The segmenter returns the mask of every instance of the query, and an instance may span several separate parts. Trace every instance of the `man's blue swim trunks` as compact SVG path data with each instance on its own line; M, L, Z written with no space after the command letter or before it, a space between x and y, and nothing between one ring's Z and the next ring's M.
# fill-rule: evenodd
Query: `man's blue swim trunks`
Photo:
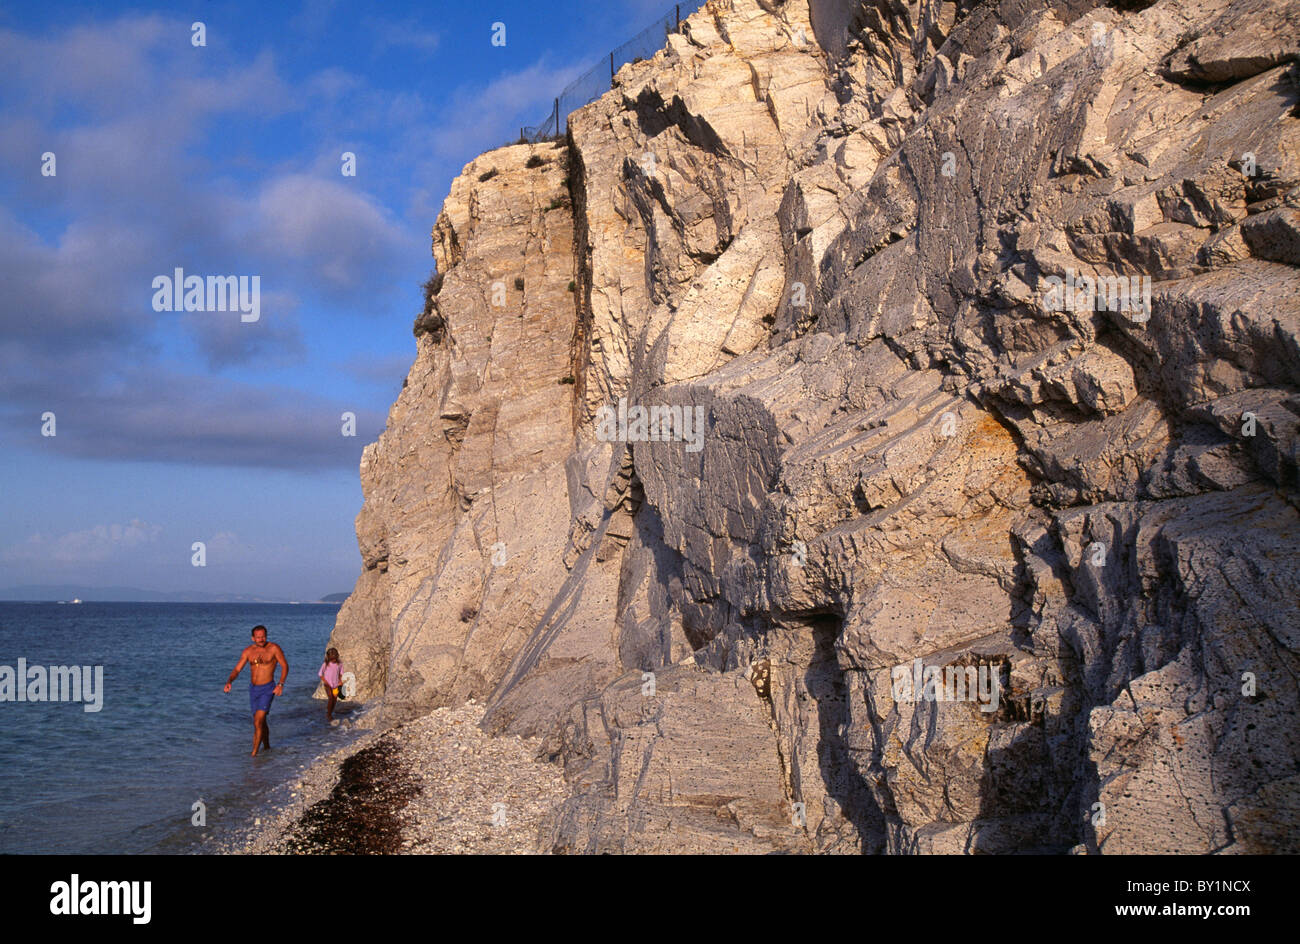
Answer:
M275 682L269 682L263 685L250 685L250 702L251 710L255 713L259 711L269 711L274 697Z

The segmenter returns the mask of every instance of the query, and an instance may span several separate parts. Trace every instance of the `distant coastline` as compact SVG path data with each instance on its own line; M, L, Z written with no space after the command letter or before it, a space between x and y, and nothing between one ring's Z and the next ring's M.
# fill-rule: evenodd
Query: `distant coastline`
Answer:
M87 602L250 604L339 604L347 599L348 593L331 593L319 599L297 600L287 598L228 593L172 591L156 591L130 587L93 587L77 585L27 585L0 589L0 602L60 603Z

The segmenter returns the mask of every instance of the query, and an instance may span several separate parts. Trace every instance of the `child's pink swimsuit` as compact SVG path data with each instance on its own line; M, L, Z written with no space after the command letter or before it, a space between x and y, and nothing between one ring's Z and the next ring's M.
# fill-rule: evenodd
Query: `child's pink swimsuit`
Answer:
M342 669L341 663L337 662L327 662L323 663L318 673L318 677L323 678L327 685L331 688L337 688L340 684Z

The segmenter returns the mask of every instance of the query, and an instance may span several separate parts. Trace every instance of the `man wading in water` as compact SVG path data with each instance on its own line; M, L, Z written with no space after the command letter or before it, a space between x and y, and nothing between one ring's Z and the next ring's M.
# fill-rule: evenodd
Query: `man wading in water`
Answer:
M281 695L288 670L287 660L278 644L268 643L266 626L258 625L252 629L252 644L244 649L238 663L224 687L224 692L229 693L235 680L246 663L251 665L250 706L253 712L254 732L252 756L256 756L261 745L270 750L269 729L266 719L274 697ZM279 684L274 682L275 666L278 662L281 669Z

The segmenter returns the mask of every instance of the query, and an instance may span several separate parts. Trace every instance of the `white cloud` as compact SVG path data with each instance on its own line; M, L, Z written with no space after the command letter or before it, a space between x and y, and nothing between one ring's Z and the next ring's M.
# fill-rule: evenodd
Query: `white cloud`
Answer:
M540 61L522 70L503 75L483 87L461 88L450 97L443 111L445 119L430 136L440 153L451 156L477 152L500 145L517 136L520 125L518 119L525 115L524 123L529 124L543 120L556 94L585 69L589 64L551 68Z
M356 289L374 273L376 266L405 251L411 240L381 205L344 183L302 174L288 174L270 181L260 192L255 200L256 222L252 234L262 252L283 258L310 261L312 269L335 288Z
M440 45L440 36L435 32L420 28L417 22L413 20L401 22L373 19L369 19L367 25L375 35L376 51L382 53L392 49L409 49L426 56L432 54Z
M123 558L143 547L155 544L163 530L162 526L133 519L125 524L100 524L88 529L51 537L38 533L32 535L25 541L4 550L3 559L9 562L30 561L65 563L83 563L100 562Z

